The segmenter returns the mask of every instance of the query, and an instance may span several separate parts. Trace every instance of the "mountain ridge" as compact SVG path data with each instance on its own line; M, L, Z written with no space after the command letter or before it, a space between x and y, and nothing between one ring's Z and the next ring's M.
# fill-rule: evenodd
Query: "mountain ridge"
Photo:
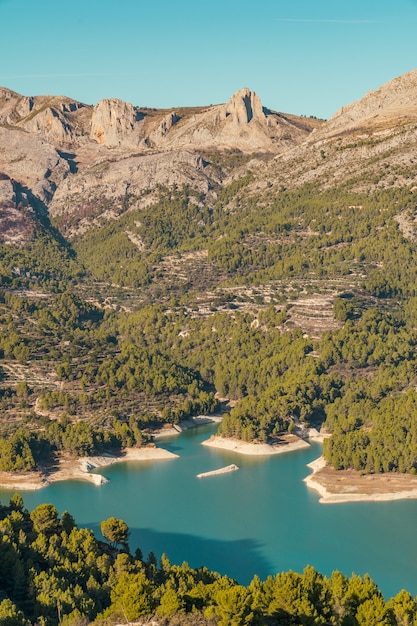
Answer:
M23 96L6 88L0 88L0 170L13 184L2 184L0 191L0 201L4 207L42 205L53 219L69 214L80 215L79 227L68 230L64 235L72 237L99 223L96 218L117 219L122 210L148 206L157 201L160 186L188 186L205 195L207 204L213 207L220 189L248 174L254 179L246 191L252 195L271 186L274 190L295 188L307 182L315 182L323 187L360 177L358 189L399 184L395 167L412 167L416 137L417 101L417 70L389 82L355 102L340 109L327 121L274 112L263 106L257 94L246 87L233 94L228 103L201 107L154 109L134 106L115 98L103 99L94 106L78 102L66 96ZM231 164L230 153L239 155L239 164ZM364 182L363 171L369 171L369 182ZM116 212L104 208L110 204L116 205ZM14 190L17 186L21 191L18 202Z

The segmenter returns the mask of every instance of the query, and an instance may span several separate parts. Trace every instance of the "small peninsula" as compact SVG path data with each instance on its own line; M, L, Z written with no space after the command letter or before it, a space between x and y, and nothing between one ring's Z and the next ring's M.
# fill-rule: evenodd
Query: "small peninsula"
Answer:
M318 492L320 496L320 502L324 504L353 502L360 501L389 501L403 499L417 499L417 476L401 473L370 474L362 475L354 470L336 470L327 464L322 456L307 465L313 472L303 480L308 487Z
M287 434L280 438L280 443L273 444L249 442L227 437L213 436L201 443L203 445L215 448L229 450L239 454L259 456L268 456L296 450L309 447L309 443L295 435Z
M24 472L0 472L0 488L7 490L29 491L43 488L54 482L69 480L79 480L86 481L98 486L106 483L109 480L100 474L93 474L92 470L123 462L139 462L163 460L178 458L176 454L172 453L165 449L154 446L147 446L139 448L128 448L118 455L106 454L99 456L77 457L61 454L54 465L42 466L39 470Z

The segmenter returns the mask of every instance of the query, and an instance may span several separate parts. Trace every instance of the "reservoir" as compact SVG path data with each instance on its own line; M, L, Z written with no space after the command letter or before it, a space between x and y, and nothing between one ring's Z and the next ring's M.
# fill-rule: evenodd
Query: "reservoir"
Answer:
M415 597L417 589L417 500L336 504L319 504L319 495L306 487L302 480L311 471L305 466L321 454L321 446L315 443L309 448L270 457L251 457L199 445L216 431L214 424L187 431L178 436L157 441L159 445L179 455L177 459L114 464L99 471L110 481L99 487L83 482L59 482L41 490L22 493L25 505L30 510L44 502L52 502L60 513L67 509L74 517L78 525L89 527L101 538L99 526L101 521L111 516L123 519L131 529L129 544L132 552L139 547L145 558L151 550L159 557L165 552L172 563L188 562L192 567L204 566L235 578L242 584L248 584L255 573L264 579L271 574L291 569L300 572L309 564L327 576L337 569L347 575L368 573L388 599L404 587ZM199 479L196 474L208 472L235 463L240 470ZM0 501L7 503L13 492L0 491Z

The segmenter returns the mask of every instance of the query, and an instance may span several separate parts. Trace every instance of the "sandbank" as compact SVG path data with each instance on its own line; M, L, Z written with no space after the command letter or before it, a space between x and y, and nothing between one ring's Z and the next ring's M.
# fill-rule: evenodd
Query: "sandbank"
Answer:
M107 483L108 479L100 474L91 473L94 469L108 466L115 463L136 461L141 462L179 458L176 454L172 453L167 450L153 446L148 446L141 448L128 448L118 455L105 454L101 456L97 456L76 458L61 454L53 466L44 466L40 471L20 473L0 472L0 489L21 491L41 489L54 482L69 480L79 480L86 481L98 486Z
M202 478L212 476L219 475L232 472L237 470L240 468L236 465L234 464L230 464L232 465L229 465L219 469L206 472L200 473L195 476L198 478Z
M159 430L152 433L153 438L156 439L168 436L178 435L187 430L203 425L213 423L220 423L222 420L222 415L218 414L211 415L199 415L182 421L178 424L166 425Z
M203 445L215 448L229 450L241 454L259 456L268 456L296 450L309 447L308 443L295 435L288 434L282 436L279 443L272 444L260 443L249 443L236 439L217 436L213 436L201 443Z
M42 472L37 471L31 472L10 472L0 471L0 489L18 491L37 490L48 485L49 484Z
M305 478L304 481L308 487L318 492L320 496L319 502L324 504L363 501L387 501L417 498L417 478L408 474L391 473L362 475L354 470L335 470L326 463L322 456L307 465L312 470L312 474Z

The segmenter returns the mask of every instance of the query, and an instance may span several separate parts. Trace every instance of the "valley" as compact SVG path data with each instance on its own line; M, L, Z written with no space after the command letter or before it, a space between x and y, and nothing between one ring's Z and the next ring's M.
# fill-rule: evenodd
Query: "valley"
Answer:
M195 417L224 413L216 434L224 447L232 440L243 446L267 446L313 428L325 435L322 454L326 465L309 479L333 494L343 492L355 500L387 491L414 494L417 469L417 277L416 232L417 192L417 70L395 79L336 112L328 121L269 110L251 89L240 89L225 104L159 110L110 98L91 106L63 96L25 96L0 88L0 470L3 476L37 476L44 463L54 465L65 459L77 464L86 457L121 457L127 449L145 454L152 449L154 436ZM305 624L348 623L334 609L309 608L316 617ZM299 623L281 607L278 618L263 589L265 623ZM164 594L155 583L163 575L132 560L131 571L151 581L159 603ZM383 624L403 622L385 607ZM108 585L104 604L117 614ZM26 539L15 532L13 541L23 552ZM81 613L81 617L99 615L99 606ZM181 608L200 608L182 596ZM3 507L5 519L13 518L12 505ZM216 584L211 572L204 580ZM19 507L27 528L31 525Z

